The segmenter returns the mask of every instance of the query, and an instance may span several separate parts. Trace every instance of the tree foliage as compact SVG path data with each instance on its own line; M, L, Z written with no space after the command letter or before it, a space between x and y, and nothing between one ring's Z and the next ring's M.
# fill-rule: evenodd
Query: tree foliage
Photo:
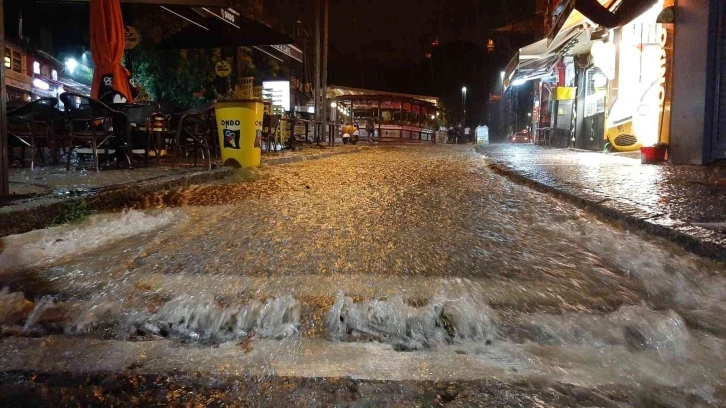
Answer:
M139 32L142 39L138 47L133 50L134 68L133 76L144 97L169 103L174 106L192 106L204 100L214 99L220 80L216 77L214 67L222 58L222 50L218 48L205 50L160 50L156 47L161 41L179 31L189 23L169 13L143 13L135 16L133 24ZM239 75L254 77L259 81L283 77L288 74L287 68L274 59L264 54L255 52L250 48L242 47L238 50L227 50L225 59L232 64L236 52L240 66ZM259 20L264 18L264 0L234 0L233 7L248 17ZM237 76L238 71L234 69L233 77Z

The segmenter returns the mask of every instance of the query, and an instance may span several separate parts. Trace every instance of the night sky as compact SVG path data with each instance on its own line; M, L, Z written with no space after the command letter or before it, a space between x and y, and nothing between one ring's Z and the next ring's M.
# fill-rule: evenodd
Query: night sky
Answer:
M486 47L491 31L506 24L530 18L534 15L534 0L506 0L497 2L480 0L420 0L402 1L380 0L331 0L330 34L331 38L329 83L339 85L438 96L451 108L461 106L461 87L466 85L469 91L467 101L468 121L475 124L486 116L490 87L516 49L535 40L534 38L507 38L507 49L500 48L490 55ZM266 0L266 12L276 16L281 20L293 21L301 16L312 39L313 31L313 1L300 2L293 0ZM439 39L439 46L432 49L431 42ZM431 60L425 57L428 52L432 53Z

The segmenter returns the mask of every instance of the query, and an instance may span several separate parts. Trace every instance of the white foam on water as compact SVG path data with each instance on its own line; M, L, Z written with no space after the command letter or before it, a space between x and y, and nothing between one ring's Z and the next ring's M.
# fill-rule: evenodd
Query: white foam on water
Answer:
M488 305L478 297L472 294L467 294L452 298L440 296L421 307L408 305L400 295L387 300L374 300L357 303L340 293L325 319L326 330L331 338L337 340L352 340L362 337L368 337L404 350L419 350L457 341L491 341L496 334L495 325L495 314Z
M269 299L265 301L254 300L246 304L221 305L211 296L182 295L164 304L156 313L146 316L136 316L131 324L143 332L159 335L169 335L197 340L229 341L239 339L254 333L262 338L283 339L299 334L301 306L297 300L289 295Z
M528 340L545 345L560 346L583 345L597 349L614 346L626 346L633 352L642 351L655 351L661 360L675 360L687 357L691 348L692 339L691 334L682 318L674 311L655 311L645 306L625 306L610 315L594 315L578 313L569 313L561 315L538 313L527 315L525 320L521 325L521 329L526 332Z
M22 332L26 333L30 332L38 322L42 316L46 311L55 307L55 303L52 296L43 296L35 305L33 310L30 314L27 319L24 327Z
M179 222L187 219L183 212L176 210L166 210L155 212L145 212L132 210L116 214L107 214L92 216L82 224L60 226L2 238L4 250L0 256L0 271L9 271L52 264L62 258L81 255L119 240L155 231L174 222Z

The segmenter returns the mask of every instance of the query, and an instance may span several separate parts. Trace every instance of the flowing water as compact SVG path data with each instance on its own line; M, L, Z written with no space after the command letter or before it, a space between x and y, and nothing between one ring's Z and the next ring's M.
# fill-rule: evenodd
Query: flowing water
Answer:
M58 372L131 371L140 373L201 372L213 378L245 374L270 378L351 378L369 381L426 382L498 381L512 387L525 386L546 394L556 387L570 405L625 406L722 406L726 404L726 295L723 265L693 256L670 244L607 223L558 200L514 184L490 172L481 156L460 147L382 147L363 153L258 170L250 180L221 182L158 195L122 213L96 215L83 223L3 238L0 268L0 367L4 371ZM503 400L491 405L527 404L524 390L521 399Z

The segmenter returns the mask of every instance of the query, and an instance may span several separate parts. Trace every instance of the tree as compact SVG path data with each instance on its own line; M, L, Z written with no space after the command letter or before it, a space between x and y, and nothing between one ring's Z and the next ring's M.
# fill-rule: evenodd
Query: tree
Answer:
M175 106L192 106L204 100L213 99L217 96L215 92L215 64L222 59L222 49L192 50L160 50L156 47L161 41L186 27L188 23L169 13L135 13L133 24L138 30L142 40L137 48L133 50L134 68L133 77L142 94L151 99L167 102ZM243 47L236 51L241 65L240 76L253 76L259 78L261 74L266 77L276 77L281 72L277 62L266 56L254 59L252 49ZM264 12L264 0L234 0L233 7L244 15L254 19L261 19ZM235 51L225 53L227 62L233 63Z

